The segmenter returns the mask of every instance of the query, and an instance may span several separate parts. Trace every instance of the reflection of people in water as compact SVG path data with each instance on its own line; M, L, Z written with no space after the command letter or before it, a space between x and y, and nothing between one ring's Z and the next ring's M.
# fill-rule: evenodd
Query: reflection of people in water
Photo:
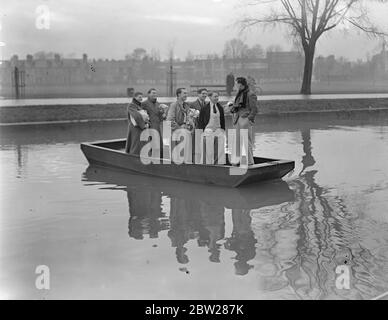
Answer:
M221 245L216 242L224 238L225 234L224 208L219 206L211 205L202 202L200 207L203 226L203 230L207 230L207 245L209 249L210 254L209 259L212 262L220 262L220 249Z
M151 192L143 190L129 190L128 188L127 193L130 216L128 226L128 232L130 237L137 239L143 239L145 234L149 234L149 238L157 238L159 231L169 228L167 224L160 221L160 219L163 215L161 208L161 194L156 192Z
M255 245L257 241L251 228L251 221L250 210L238 209L232 209L232 213L233 229L231 238L228 238L225 244L225 248L229 250L235 251L237 254L235 258L237 260L234 265L235 265L235 273L238 275L246 275L253 266L247 263L250 260L254 258L256 254L256 250Z
M197 238L197 242L199 247L208 246L210 254L209 260L212 262L220 262L220 245L216 242L224 238L224 208L221 206L210 205L201 201L190 199L182 199L172 198L170 205L170 218L171 228L168 234L171 240L172 246L176 248L176 256L178 262L184 264L190 262L186 253L188 249L184 246L189 240Z
M184 246L188 240L196 238L196 231L199 229L200 219L198 202L194 200L190 200L174 198L171 198L170 205L170 228L168 235L171 240L171 245L176 248L176 256L179 263L185 264L189 262L189 258L186 254L187 250Z
M171 241L171 246L175 248L176 259L178 263L185 264L189 263L186 245L189 240L196 239L200 247L208 246L209 258L211 262L219 263L220 259L221 245L216 242L225 238L225 233L224 207L192 199L172 198L170 200L170 229L167 234ZM161 194L142 190L128 190L128 200L130 213L129 226L129 236L136 239L144 239L144 234L148 234L151 238L158 237L158 232L162 230L168 229L168 222L163 224L162 220L163 214L161 210ZM251 226L250 210L238 209L232 209L233 230L232 235L225 244L225 248L236 252L235 273L239 275L245 275L253 267L247 262L255 257L255 245L256 241Z

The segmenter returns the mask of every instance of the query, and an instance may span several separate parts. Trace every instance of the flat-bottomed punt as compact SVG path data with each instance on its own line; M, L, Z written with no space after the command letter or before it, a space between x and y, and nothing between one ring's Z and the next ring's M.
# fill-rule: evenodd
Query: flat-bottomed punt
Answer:
M139 156L135 155L131 155L124 152L126 139L115 139L117 140L101 141L90 143L82 143L81 148L85 156L91 165L95 165L118 168L148 175L178 180L215 185L231 187L235 187L267 180L280 179L294 169L295 165L294 161L254 157L255 164L244 168L235 167L227 165L185 164L165 163L168 159L161 159L161 164L143 164Z
M83 180L86 185L97 186L101 189L108 190L124 190L131 194L142 196L146 199L158 198L160 195L167 196L171 199L187 201L189 203L195 201L214 207L224 207L230 209L248 210L277 205L286 202L293 202L295 199L295 193L289 186L287 182L280 179L267 181L257 184L251 184L237 188L209 185L192 183L179 180L170 180L166 184L166 179L159 177L149 176L131 172L123 172L123 170L109 167L90 165L83 174Z

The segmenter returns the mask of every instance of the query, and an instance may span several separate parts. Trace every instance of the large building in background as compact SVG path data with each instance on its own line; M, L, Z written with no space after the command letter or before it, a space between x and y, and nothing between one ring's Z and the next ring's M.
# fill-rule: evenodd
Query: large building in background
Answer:
M302 54L298 52L268 52L266 57L267 63L267 78L275 80L298 80L302 78L303 73L304 59Z
M384 44L383 47L382 51L378 54L373 56L372 60L373 66L373 73L377 79L388 79L388 50L387 52Z
M167 61L156 60L146 56L141 59L107 60L88 59L85 53L81 59L64 59L57 55L52 58L35 58L31 55L27 55L26 59L20 59L15 54L10 61L2 61L0 68L0 95L4 97L14 97L18 90L21 97L97 97L124 96L127 87L133 87L143 91L150 87L156 87L162 95L166 94L169 80L168 73L171 62ZM174 86L217 85L221 86L225 85L226 75L231 72L237 76L250 76L258 80L281 80L300 79L303 71L303 60L300 54L296 52L269 52L265 58L255 59L227 59L209 55L196 57L182 61L178 59L173 60L174 80Z
M315 59L314 66L314 76L315 80L328 82L335 81L360 81L360 80L372 82L379 81L384 81L388 80L388 53L383 45L382 51L366 61L359 60L357 61L349 61L343 58L344 57L337 58L333 55L327 56L328 57L319 56Z

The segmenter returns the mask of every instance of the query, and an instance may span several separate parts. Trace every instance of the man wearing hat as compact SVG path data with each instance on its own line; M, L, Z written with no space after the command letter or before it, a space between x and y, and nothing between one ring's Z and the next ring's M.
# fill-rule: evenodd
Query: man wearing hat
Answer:
M254 164L253 153L253 126L257 112L257 97L249 88L247 81L244 77L238 77L236 80L238 91L233 105L231 109L231 113L233 114L233 124L236 131L237 146L236 155L241 160L240 145L240 129L248 129L248 148L247 153L248 165Z

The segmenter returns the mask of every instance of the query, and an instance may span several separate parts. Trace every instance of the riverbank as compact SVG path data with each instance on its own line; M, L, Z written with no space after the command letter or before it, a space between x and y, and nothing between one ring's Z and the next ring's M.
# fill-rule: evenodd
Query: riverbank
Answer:
M0 125L54 122L68 122L102 120L117 120L126 118L126 106L129 100L125 98L96 98L94 99L39 99L17 100L4 100L0 101ZM383 114L388 114L388 94L334 94L330 95L312 95L308 97L297 95L263 96L259 97L259 110L258 115L265 116L296 116L299 114L323 112L343 113L356 112L366 113L375 112L379 112ZM159 101L168 105L175 100L174 98L160 97ZM222 104L233 98L225 97L220 98ZM196 98L190 98L189 101L191 101Z
M87 98L126 97L126 92L128 87L133 87L137 91L146 92L152 87L156 88L160 95L168 95L166 83L152 83L141 83L87 84L58 85L52 84L38 85L34 86L28 85L24 88L24 98L34 99L47 98L64 98L68 97L79 98ZM336 94L359 93L374 93L383 92L388 93L388 80L368 80L350 81L331 80L329 81L313 81L312 86L312 91L315 94ZM259 79L258 84L263 95L285 95L300 93L301 81ZM0 89L0 96L6 98L14 98L14 87L3 85ZM179 81L174 87L184 87L189 88L193 81ZM203 87L212 84L223 84L225 81L219 80L215 82L202 83ZM189 93L195 95L194 91Z

